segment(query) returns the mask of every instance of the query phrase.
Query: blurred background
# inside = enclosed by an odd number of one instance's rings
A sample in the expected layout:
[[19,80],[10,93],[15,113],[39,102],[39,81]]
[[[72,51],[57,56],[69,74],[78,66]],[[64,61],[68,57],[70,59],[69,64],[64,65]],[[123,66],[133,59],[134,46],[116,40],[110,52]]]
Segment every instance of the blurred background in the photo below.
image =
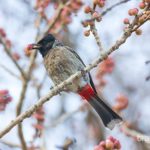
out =
[[[136,141],[134,137],[128,135],[118,126],[111,131],[105,128],[93,109],[87,104],[76,94],[62,92],[61,95],[55,96],[49,101],[31,117],[23,121],[22,128],[25,141],[30,150],[42,149],[40,150],[56,150],[63,145],[68,138],[73,143],[69,149],[78,150],[93,150],[93,147],[98,144],[101,140],[105,139],[111,135],[120,141],[123,150],[146,150],[150,149],[146,143]],[[150,82],[148,77],[150,74],[150,64],[146,63],[150,58],[150,53],[149,38],[150,28],[148,22],[141,27],[142,33],[139,37],[134,33],[127,41],[104,62],[94,69],[91,72],[97,90],[103,97],[107,103],[120,113],[128,125],[128,127],[133,129],[145,135],[150,135],[150,89]],[[24,50],[29,43],[34,43],[38,34],[43,32],[49,22],[52,22],[58,8],[59,1],[47,1],[46,7],[41,7],[40,1],[30,0],[0,0],[0,34],[5,31],[7,40],[5,43],[11,53],[14,60],[21,66],[22,70],[26,71],[30,62],[30,56]],[[59,22],[49,31],[57,35],[55,36],[67,45],[72,46],[82,58],[86,64],[90,63],[100,55],[99,50],[93,35],[85,37],[84,32],[86,29],[82,26],[81,22],[89,18],[89,15],[84,13],[84,5],[92,5],[92,1],[88,0],[83,0],[71,13],[67,19],[63,22]],[[6,51],[3,42],[0,46],[0,89],[1,93],[5,93],[11,100],[9,104],[0,106],[0,132],[13,119],[15,118],[23,83],[20,77],[20,73],[14,64]],[[105,50],[111,47],[114,43],[121,35],[125,26],[122,20],[127,17],[132,18],[127,15],[130,8],[138,7],[139,0],[130,0],[114,8],[102,17],[102,21],[95,24],[97,29]],[[41,97],[48,93],[53,84],[47,75],[44,68],[41,55],[39,53],[32,67],[31,78],[28,84],[21,108],[22,113],[31,106]],[[0,150],[21,150],[17,127],[15,127],[0,140]],[[117,0],[115,1],[107,0],[105,6],[96,10],[101,13],[113,5],[121,1]],[[122,108],[119,107],[118,101],[124,103]],[[65,19],[62,16],[61,20]]]

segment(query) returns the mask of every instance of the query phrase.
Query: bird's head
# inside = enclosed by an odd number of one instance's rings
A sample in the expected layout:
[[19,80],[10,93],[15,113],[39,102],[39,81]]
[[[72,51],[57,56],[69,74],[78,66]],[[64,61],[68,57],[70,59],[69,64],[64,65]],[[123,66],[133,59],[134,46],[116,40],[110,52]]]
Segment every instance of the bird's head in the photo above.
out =
[[48,51],[54,47],[56,41],[55,37],[51,34],[46,35],[44,38],[43,38],[36,44],[30,44],[29,47],[30,50],[39,50],[39,51],[43,57],[48,53]]

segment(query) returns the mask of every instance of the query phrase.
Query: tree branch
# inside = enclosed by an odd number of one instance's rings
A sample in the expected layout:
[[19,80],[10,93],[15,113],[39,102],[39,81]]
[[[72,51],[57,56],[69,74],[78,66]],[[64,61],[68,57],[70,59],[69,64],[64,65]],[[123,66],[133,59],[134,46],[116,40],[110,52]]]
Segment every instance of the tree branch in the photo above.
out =
[[13,143],[9,142],[11,141],[0,140],[0,142],[12,148],[21,148],[21,146],[17,144]]
[[[23,82],[22,88],[19,100],[17,105],[16,112],[16,116],[20,115],[22,109],[23,103],[23,101],[25,97],[25,92],[27,87],[27,83],[28,82],[24,81]],[[21,145],[23,150],[27,150],[27,148],[23,133],[22,124],[20,124],[22,123],[18,124],[18,133],[20,138],[19,138],[21,142]]]
[[149,144],[150,144],[150,136],[145,135],[139,132],[129,128],[127,126],[123,125],[121,129],[122,129],[123,132],[129,136],[133,137],[135,139],[139,142],[143,142]]
[[7,47],[5,42],[3,38],[0,36],[0,42],[4,47],[4,49],[7,54],[17,68],[21,74],[24,79],[26,78],[26,74],[25,73],[22,69],[18,63],[13,57],[9,48]]
[[[20,123],[26,118],[30,117],[34,111],[38,109],[40,107],[51,98],[58,93],[59,93],[63,90],[66,85],[70,84],[74,80],[81,77],[83,75],[83,71],[79,71],[77,72],[71,76],[66,80],[53,88],[48,94],[41,98],[32,106],[26,111],[21,114],[13,120],[12,119],[11,123],[6,126],[0,133],[0,138],[4,136],[7,133],[15,126]],[[132,28],[130,27],[126,29],[126,30],[119,40],[117,40],[113,46],[107,51],[100,54],[100,58],[99,56],[93,63],[88,65],[88,66],[84,68],[84,73],[85,73],[89,72],[92,68],[96,67],[99,63],[106,59],[111,53],[119,48],[122,44],[126,42],[127,39],[131,36],[132,32],[133,25]]]
[[43,35],[41,36],[43,37],[48,33],[50,29],[52,29],[59,18],[64,7],[70,4],[70,1],[66,2],[65,4],[61,3],[60,4],[56,12],[56,15],[54,19],[50,22],[45,30]]
[[[91,19],[86,20],[89,21],[93,21],[93,25],[90,26],[91,31],[93,34],[97,43],[98,47],[99,47],[100,51],[104,50],[99,36],[98,35],[97,28],[96,30],[95,22],[94,21],[96,20],[91,17]],[[111,6],[101,13],[101,16],[104,16],[113,9],[120,5],[125,3],[129,1],[130,0],[124,0],[122,1],[121,1]],[[94,12],[91,12],[91,16],[92,14]],[[94,5],[93,8],[94,9],[95,9]]]
[[4,65],[2,64],[0,64],[0,67],[3,69],[12,76],[16,78],[17,79],[21,80],[21,78],[11,70]]
[[96,30],[95,24],[94,22],[94,25],[93,25],[90,27],[92,32],[94,36],[100,51],[103,51],[104,50],[102,44],[102,43],[99,36],[98,35],[97,28]]
[[105,15],[113,9],[120,5],[130,1],[131,0],[123,0],[119,2],[118,2],[111,6],[101,13],[102,17],[103,16]]
[[[30,58],[30,62],[28,66],[27,72],[26,73],[26,77],[23,81],[22,84],[22,88],[18,103],[16,109],[16,116],[19,116],[22,110],[22,108],[25,97],[28,85],[28,83],[29,83],[32,72],[33,66],[36,58],[37,52],[35,52],[31,54]],[[18,125],[18,131],[19,137],[21,144],[23,150],[27,150],[27,146],[25,140],[23,132],[23,128],[21,123],[19,124]],[[37,30],[38,30],[36,38],[37,39],[39,35],[39,27],[38,25]],[[41,22],[41,17],[37,18],[39,19],[39,22]]]
[[[6,126],[0,133],[0,138],[4,136],[7,133],[15,126],[18,124],[19,124],[26,118],[31,116],[34,111],[35,111],[51,98],[55,95],[62,91],[66,85],[70,84],[74,80],[81,77],[83,75],[83,71],[79,71],[77,72],[66,80],[53,88],[48,94],[41,98],[31,107],[26,111],[19,115],[13,120],[12,119],[11,123]],[[95,67],[101,62],[108,57],[108,55],[112,53],[114,51],[118,49],[122,44],[126,42],[126,41],[131,35],[134,31],[135,30],[133,30],[135,26],[138,28],[144,23],[147,21],[148,20],[146,20],[137,26],[136,17],[135,18],[130,26],[126,29],[124,33],[119,40],[117,40],[115,44],[107,51],[100,54],[100,57],[96,59],[93,63],[88,65],[88,66],[84,68],[84,73],[86,73],[90,71],[91,69]],[[31,62],[34,62],[36,56],[32,55],[34,56]],[[31,68],[33,67],[28,67]],[[30,68],[29,71],[30,73]],[[28,81],[27,79],[26,81]]]
[[[26,77],[23,81],[22,88],[19,100],[17,106],[16,112],[16,116],[19,116],[21,112],[23,104],[25,97],[26,92],[27,90],[28,84],[30,80],[33,69],[33,66],[35,62],[37,54],[37,51],[35,51],[31,54],[30,58],[30,62],[28,66],[27,72],[26,73]],[[65,5],[66,4],[61,4],[59,8],[57,9],[56,16],[53,21],[49,24],[48,24],[46,29],[43,34],[40,35],[39,28],[39,26],[37,27],[38,31],[37,33],[36,40],[37,41],[42,37],[49,32],[49,31],[55,24],[60,15],[62,10]],[[25,140],[23,133],[22,126],[21,122],[19,125],[18,123],[18,132],[20,139],[22,147],[23,150],[27,150],[27,148]],[[40,23],[42,19],[42,18],[40,15],[39,20]]]

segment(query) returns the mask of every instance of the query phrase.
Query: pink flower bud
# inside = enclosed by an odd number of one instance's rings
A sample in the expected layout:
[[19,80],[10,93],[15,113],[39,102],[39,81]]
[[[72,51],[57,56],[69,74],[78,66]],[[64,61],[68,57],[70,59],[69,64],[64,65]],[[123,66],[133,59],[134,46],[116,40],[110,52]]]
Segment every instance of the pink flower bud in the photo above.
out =
[[19,54],[16,52],[15,51],[12,55],[13,58],[17,61],[21,58]]
[[84,31],[84,34],[87,38],[90,34],[90,30],[86,30],[88,31]]
[[114,145],[114,144],[111,140],[107,139],[106,142],[106,149],[113,149]]
[[5,33],[4,29],[0,28],[0,37],[1,35],[4,39],[6,37],[6,33]]
[[134,16],[138,14],[138,9],[136,8],[132,9],[131,8],[128,12],[128,13],[130,16]]
[[146,5],[145,4],[144,2],[140,2],[139,4],[139,8],[142,9],[144,9]]
[[90,13],[92,10],[90,6],[86,6],[84,9],[85,14],[86,13]]
[[123,22],[125,23],[123,24],[129,24],[129,19],[127,18],[125,18]]
[[0,90],[0,96],[2,96],[8,94],[10,92],[7,90]]
[[119,141],[117,139],[114,143],[114,148],[119,149],[121,149],[121,145]]

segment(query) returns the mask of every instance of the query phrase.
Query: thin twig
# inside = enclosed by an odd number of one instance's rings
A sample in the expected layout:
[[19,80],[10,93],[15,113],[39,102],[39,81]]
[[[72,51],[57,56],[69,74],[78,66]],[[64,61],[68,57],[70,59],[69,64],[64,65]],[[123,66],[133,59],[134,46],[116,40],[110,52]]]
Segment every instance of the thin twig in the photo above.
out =
[[95,38],[95,39],[100,51],[103,51],[104,50],[102,44],[101,39],[100,41],[100,36],[98,36],[98,34],[97,30],[95,26],[95,22],[94,25],[91,26],[90,29],[91,27],[91,32],[92,32]]
[[145,135],[139,132],[129,128],[127,126],[123,125],[121,129],[122,129],[123,132],[129,136],[133,137],[135,139],[139,142],[143,142],[149,144],[150,144],[150,136]]
[[[21,112],[23,104],[23,101],[25,97],[25,91],[27,87],[27,82],[25,81],[23,81],[22,89],[21,92],[17,106],[16,111],[16,116],[19,116]],[[19,138],[21,142],[21,145],[23,150],[27,150],[26,142],[25,141],[22,128],[22,124],[20,124],[22,123],[18,124],[18,130]]]
[[21,74],[24,79],[26,78],[26,74],[25,73],[18,63],[14,58],[11,53],[10,49],[7,47],[5,42],[3,38],[0,36],[0,42],[4,47],[4,49],[7,54],[14,64]]
[[[104,50],[102,44],[100,37],[98,34],[95,24],[95,22],[96,18],[95,20],[94,18],[93,23],[94,24],[90,25],[90,29],[93,34],[93,35],[98,46],[100,51],[103,51]],[[96,8],[94,3],[93,5],[93,11],[91,11],[91,19],[93,19],[93,17],[92,16]]]
[[12,148],[20,148],[22,147],[18,144],[12,143],[10,141],[6,141],[1,139],[0,142],[1,143],[2,143]]
[[135,27],[136,28],[132,29],[132,32],[135,32],[139,27],[140,26],[145,23],[145,21],[146,21],[150,20],[150,15],[148,16],[147,17],[144,22],[143,22]]
[[53,20],[50,22],[45,30],[43,35],[42,36],[42,37],[46,35],[49,31],[51,29],[52,29],[59,18],[64,7],[70,4],[70,1],[66,2],[64,5],[64,3],[60,3],[56,12],[56,14]]
[[4,65],[2,64],[0,64],[0,67],[3,69],[12,76],[16,78],[17,79],[21,80],[21,78],[11,70]]
[[[94,36],[98,46],[100,50],[100,51],[104,50],[103,45],[102,47],[102,43],[100,39],[100,36],[98,36],[97,28],[96,30],[94,19],[93,22],[94,24],[90,26],[90,28]],[[129,1],[130,0],[125,0],[121,1],[111,6],[101,13],[101,16],[104,16],[105,15],[113,9],[120,5],[125,3]],[[95,9],[94,5],[93,8],[94,9]],[[92,20],[92,19],[93,18],[89,19]]]
[[121,5],[122,4],[129,2],[131,0],[123,0],[119,2],[118,2],[111,6],[101,13],[102,17],[103,16],[105,15],[113,9],[116,8],[116,7]]

